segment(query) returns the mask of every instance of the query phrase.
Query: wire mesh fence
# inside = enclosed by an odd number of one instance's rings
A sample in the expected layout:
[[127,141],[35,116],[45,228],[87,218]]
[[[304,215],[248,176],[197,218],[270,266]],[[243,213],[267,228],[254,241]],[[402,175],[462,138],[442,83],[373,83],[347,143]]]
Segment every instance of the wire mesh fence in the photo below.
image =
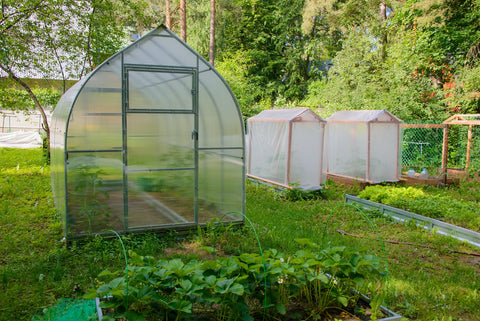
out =
[[448,140],[448,168],[461,168],[459,169],[467,168],[476,171],[480,170],[480,126],[471,126],[471,132],[470,147],[469,144],[468,134],[469,126],[451,125],[449,129]]
[[[402,152],[402,159],[401,161],[403,170],[407,170],[410,168],[417,170],[424,168],[431,170],[442,167],[442,161],[443,133],[444,135],[443,127],[440,123],[436,123],[411,124],[404,124],[403,129]],[[408,127],[412,125],[416,127]]]
[[[411,168],[417,171],[426,168],[431,172],[442,167],[442,156],[444,133],[444,126],[440,122],[436,123],[409,123],[403,124],[402,132],[402,158],[401,160],[403,172]],[[472,126],[471,131],[470,148],[468,148],[468,131],[469,127],[464,125],[450,125],[448,132],[448,150],[447,167],[452,168],[461,169],[480,170],[480,126]],[[467,156],[468,150],[470,150],[468,157]],[[467,167],[467,159],[469,160]]]

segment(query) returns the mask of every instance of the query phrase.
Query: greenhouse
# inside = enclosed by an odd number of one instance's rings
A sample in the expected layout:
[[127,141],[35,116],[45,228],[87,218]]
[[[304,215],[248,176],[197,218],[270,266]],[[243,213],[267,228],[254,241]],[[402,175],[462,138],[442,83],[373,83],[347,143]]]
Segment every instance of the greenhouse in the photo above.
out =
[[328,176],[346,177],[365,182],[373,183],[398,181],[400,177],[400,125],[402,121],[387,111],[383,110],[352,110],[337,112],[327,119],[326,134],[326,153],[328,160]]
[[52,183],[56,207],[63,216],[66,238],[80,237],[94,233],[125,232],[194,228],[218,218],[226,222],[243,222],[245,197],[244,130],[242,118],[236,99],[225,81],[211,65],[164,26],[160,26],[110,58],[77,83],[63,95],[55,109],[52,122],[51,147]]
[[266,110],[248,119],[248,161],[247,172],[249,177],[284,187],[294,186],[303,189],[317,189],[326,181],[326,176],[323,159],[323,148],[325,121],[310,109],[304,108],[296,108],[292,109],[284,109]]

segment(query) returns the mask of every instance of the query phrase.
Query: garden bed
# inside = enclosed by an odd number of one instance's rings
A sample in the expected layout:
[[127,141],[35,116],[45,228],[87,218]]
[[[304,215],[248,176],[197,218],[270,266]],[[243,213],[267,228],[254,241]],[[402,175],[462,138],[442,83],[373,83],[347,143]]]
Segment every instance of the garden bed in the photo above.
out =
[[433,219],[474,231],[475,232],[480,232],[480,216],[478,210],[479,206],[477,196],[473,195],[473,199],[468,199],[468,195],[464,195],[467,191],[462,191],[458,198],[452,197],[445,191],[431,187],[412,187],[382,186],[379,185],[366,187],[363,191],[358,194],[359,198],[363,199],[408,211]]
[[480,233],[479,233],[466,229],[450,224],[413,213],[379,203],[366,200],[347,194],[345,197],[345,203],[358,203],[362,208],[378,210],[384,215],[392,218],[395,220],[403,223],[411,221],[415,222],[415,224],[427,229],[431,230],[435,229],[435,232],[439,234],[452,237],[469,243],[480,248]]
[[[355,321],[372,320],[372,315],[370,311],[370,304],[371,300],[367,297],[363,295],[360,295],[355,307],[349,311],[335,310],[329,311],[329,313],[331,320],[342,321]],[[105,309],[100,306],[108,302],[109,298],[105,298],[101,299],[97,297],[95,300],[97,315],[99,321],[105,321],[110,318],[113,313],[114,313],[112,309]],[[301,305],[290,304],[291,310],[297,310],[297,312],[292,312],[292,314],[282,316],[282,320],[304,320],[309,316],[302,307]],[[402,316],[381,305],[377,317],[377,321],[388,321],[401,320]],[[193,316],[198,320],[215,320],[215,313],[203,313],[203,314]],[[259,320],[263,318],[262,314],[258,314]]]
[[385,288],[381,287],[370,293],[375,296],[372,301],[360,294],[359,290],[369,290],[368,284],[382,284],[382,259],[342,247],[327,248],[321,251],[313,251],[319,246],[307,240],[297,240],[306,247],[289,257],[274,250],[266,251],[261,255],[250,253],[227,257],[217,257],[213,260],[192,260],[185,262],[179,259],[159,260],[152,257],[144,257],[131,252],[130,266],[127,271],[103,272],[98,276],[107,280],[96,289],[92,289],[87,297],[109,298],[99,303],[100,319],[141,318],[148,320],[161,320],[166,319],[187,320],[259,320],[263,318],[289,320],[309,319],[338,320],[369,320],[375,316],[380,320],[397,320],[401,317],[382,306]]

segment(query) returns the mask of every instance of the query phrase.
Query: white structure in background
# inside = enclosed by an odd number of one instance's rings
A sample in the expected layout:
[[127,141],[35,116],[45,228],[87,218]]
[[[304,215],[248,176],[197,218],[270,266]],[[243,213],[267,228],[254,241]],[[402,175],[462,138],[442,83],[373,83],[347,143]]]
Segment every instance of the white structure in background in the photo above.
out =
[[383,110],[352,110],[337,112],[327,119],[326,134],[325,133],[326,154],[328,158],[328,174],[333,175],[354,178],[366,182],[374,183],[398,181],[400,176],[400,125],[402,121],[387,111]]
[[[5,110],[0,110],[0,147],[23,148],[34,148],[42,146],[42,140],[41,136],[44,132],[42,126],[43,121],[40,112],[35,111],[29,114]],[[46,113],[49,124],[50,122],[52,112],[47,110]]]
[[323,159],[323,148],[325,120],[309,109],[305,108],[293,108],[295,109],[266,110],[255,116],[249,118],[247,123],[248,131],[247,143],[248,157],[247,176],[257,179],[270,183],[286,187],[294,186],[303,189],[317,189],[326,181],[326,176]]

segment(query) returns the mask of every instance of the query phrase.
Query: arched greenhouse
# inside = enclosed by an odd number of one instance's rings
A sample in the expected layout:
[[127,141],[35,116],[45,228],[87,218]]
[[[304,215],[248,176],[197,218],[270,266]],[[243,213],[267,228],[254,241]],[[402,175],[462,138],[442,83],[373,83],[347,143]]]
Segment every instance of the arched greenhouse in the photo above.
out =
[[52,121],[51,147],[52,183],[56,207],[63,216],[66,237],[71,238],[110,231],[127,232],[163,229],[190,229],[218,218],[226,222],[243,222],[245,196],[244,151],[244,127],[236,99],[225,81],[211,65],[164,26],[160,26],[113,56],[77,83],[63,95],[55,109]]

